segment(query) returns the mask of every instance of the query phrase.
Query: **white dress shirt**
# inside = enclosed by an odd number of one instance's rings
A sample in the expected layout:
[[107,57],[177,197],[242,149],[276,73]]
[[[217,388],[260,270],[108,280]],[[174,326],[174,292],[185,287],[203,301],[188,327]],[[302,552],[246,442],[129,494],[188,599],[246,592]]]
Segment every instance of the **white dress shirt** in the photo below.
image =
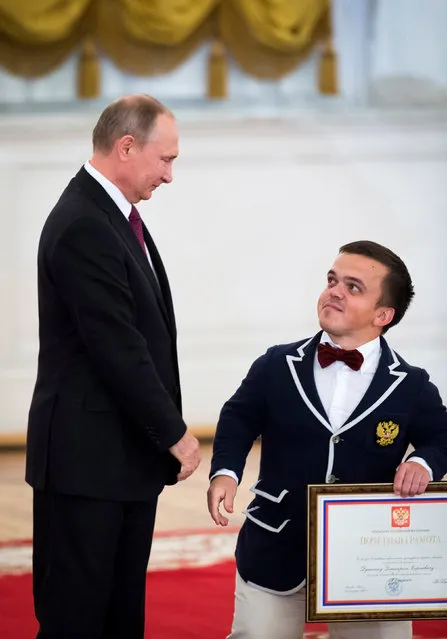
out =
[[[131,211],[132,205],[116,185],[109,180],[87,161],[84,165],[85,170],[101,185],[123,214],[128,222]],[[147,246],[146,249],[146,254],[155,276],[158,280]]]
[[[314,361],[314,378],[318,394],[324,408],[333,431],[337,431],[347,420],[366,392],[377,369],[381,354],[380,337],[377,338],[361,346],[357,349],[363,356],[364,360],[359,371],[355,371],[342,361],[336,361],[325,368],[321,367],[318,360],[317,352]],[[339,348],[337,344],[333,343],[326,332],[322,332],[321,343],[327,342],[332,346]]]
[[[357,349],[363,355],[364,360],[360,369],[355,371],[342,361],[336,361],[323,369],[319,363],[316,351],[314,362],[314,377],[317,391],[334,433],[343,425],[364,396],[370,384],[377,369],[381,354],[380,336],[373,340],[364,344]],[[229,469],[221,469],[215,473],[211,479],[219,475],[231,476],[239,483],[237,475]],[[433,479],[432,471],[424,459],[414,456],[410,461],[417,462],[424,466],[430,474],[430,479]],[[323,331],[320,342],[326,342],[337,348],[341,348],[332,341],[327,333]]]

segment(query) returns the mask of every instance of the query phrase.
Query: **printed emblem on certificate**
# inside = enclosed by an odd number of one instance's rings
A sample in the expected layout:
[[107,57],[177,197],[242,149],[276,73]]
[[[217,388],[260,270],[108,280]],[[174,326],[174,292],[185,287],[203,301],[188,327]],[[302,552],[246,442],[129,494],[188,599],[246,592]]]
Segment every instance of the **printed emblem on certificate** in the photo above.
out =
[[308,563],[307,586],[307,621],[344,621],[349,620],[447,618],[447,482],[431,482],[424,494],[406,499],[394,496],[392,484],[334,485],[312,485],[308,487]]

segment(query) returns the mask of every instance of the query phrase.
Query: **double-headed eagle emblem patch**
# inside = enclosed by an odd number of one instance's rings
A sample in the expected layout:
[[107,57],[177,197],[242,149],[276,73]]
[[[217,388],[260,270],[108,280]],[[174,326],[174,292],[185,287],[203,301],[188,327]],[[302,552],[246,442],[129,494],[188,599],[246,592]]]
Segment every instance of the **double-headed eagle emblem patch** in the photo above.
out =
[[399,432],[399,425],[391,421],[383,421],[378,424],[376,431],[377,439],[377,443],[381,446],[387,446],[393,443]]

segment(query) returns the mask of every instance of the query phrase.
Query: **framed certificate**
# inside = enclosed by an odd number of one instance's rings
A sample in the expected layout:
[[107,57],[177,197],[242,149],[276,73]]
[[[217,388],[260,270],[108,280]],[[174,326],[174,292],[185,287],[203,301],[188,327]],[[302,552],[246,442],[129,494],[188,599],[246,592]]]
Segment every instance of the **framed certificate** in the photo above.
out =
[[307,586],[307,621],[313,622],[390,619],[447,618],[447,482],[431,482],[423,495],[405,499],[394,495],[392,484],[336,485],[309,485],[308,490],[308,563]]

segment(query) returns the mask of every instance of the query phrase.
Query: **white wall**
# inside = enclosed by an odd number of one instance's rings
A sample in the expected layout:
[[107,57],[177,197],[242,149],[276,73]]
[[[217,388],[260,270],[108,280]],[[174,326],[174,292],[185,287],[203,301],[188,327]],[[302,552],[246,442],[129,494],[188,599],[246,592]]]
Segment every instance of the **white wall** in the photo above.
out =
[[[176,164],[174,183],[159,190],[151,202],[139,206],[165,260],[171,282],[178,319],[180,360],[187,422],[200,428],[214,424],[223,401],[235,390],[251,361],[271,344],[303,338],[316,330],[315,301],[325,282],[325,274],[340,244],[357,239],[372,239],[389,245],[408,263],[416,288],[416,299],[402,325],[389,332],[389,339],[407,360],[427,368],[447,398],[446,276],[447,144],[447,117],[439,113],[392,113],[368,112],[344,115],[302,112],[290,120],[205,119],[199,124],[185,114],[181,121],[181,155]],[[4,116],[0,123],[0,297],[1,301],[0,362],[0,435],[23,433],[36,370],[37,339],[36,250],[41,225],[67,182],[90,153],[90,132],[94,122],[90,116]]]
[[[370,98],[376,102],[392,104],[435,105],[447,105],[447,44],[445,36],[447,28],[447,3],[443,0],[377,0],[371,37],[370,82]],[[349,2],[349,0],[336,0],[336,2]]]

